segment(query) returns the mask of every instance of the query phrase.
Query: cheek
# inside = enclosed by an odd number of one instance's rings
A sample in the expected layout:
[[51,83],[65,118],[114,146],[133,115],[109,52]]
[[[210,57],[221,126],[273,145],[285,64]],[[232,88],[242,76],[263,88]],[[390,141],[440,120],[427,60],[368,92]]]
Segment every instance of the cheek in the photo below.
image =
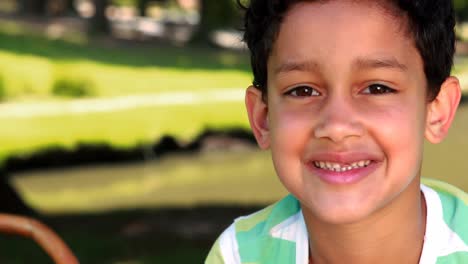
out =
[[386,157],[389,167],[395,172],[400,175],[404,175],[418,173],[421,161],[424,135],[425,119],[424,110],[422,107],[409,104],[405,104],[398,107],[383,109],[375,111],[368,115],[370,122],[373,124],[369,132],[373,135]]
[[270,130],[272,142],[272,150],[278,149],[276,150],[283,152],[293,151],[296,152],[300,151],[306,147],[308,140],[310,140],[312,135],[313,115],[312,111],[307,109],[303,110],[294,109],[286,107],[277,107],[274,112],[270,112]]
[[302,161],[304,157],[304,153],[307,148],[312,136],[313,116],[309,111],[298,111],[296,109],[276,107],[274,112],[270,111],[270,121],[271,150],[274,166],[277,174],[287,189],[292,190],[297,186],[301,184],[300,173],[302,169]]

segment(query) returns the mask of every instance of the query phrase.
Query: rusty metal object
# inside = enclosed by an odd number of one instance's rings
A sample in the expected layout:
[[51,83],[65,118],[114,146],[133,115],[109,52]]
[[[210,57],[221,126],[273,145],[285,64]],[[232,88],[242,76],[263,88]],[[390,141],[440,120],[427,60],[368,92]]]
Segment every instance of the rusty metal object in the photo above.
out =
[[9,234],[18,235],[32,239],[41,246],[44,251],[54,260],[56,264],[79,264],[78,260],[69,248],[57,234],[47,226],[36,220],[31,218],[16,215],[6,214],[0,214],[0,232]]

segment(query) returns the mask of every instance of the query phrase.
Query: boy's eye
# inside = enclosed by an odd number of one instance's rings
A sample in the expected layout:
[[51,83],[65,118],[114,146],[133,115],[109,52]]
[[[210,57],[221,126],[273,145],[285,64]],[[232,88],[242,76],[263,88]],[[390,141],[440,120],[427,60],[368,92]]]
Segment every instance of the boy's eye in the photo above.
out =
[[316,96],[320,95],[314,88],[307,86],[298,86],[286,92],[286,95],[289,95],[295,97],[303,97]]
[[365,94],[377,94],[375,95],[390,93],[394,93],[396,90],[389,87],[385,85],[379,84],[373,84],[364,89],[363,92]]

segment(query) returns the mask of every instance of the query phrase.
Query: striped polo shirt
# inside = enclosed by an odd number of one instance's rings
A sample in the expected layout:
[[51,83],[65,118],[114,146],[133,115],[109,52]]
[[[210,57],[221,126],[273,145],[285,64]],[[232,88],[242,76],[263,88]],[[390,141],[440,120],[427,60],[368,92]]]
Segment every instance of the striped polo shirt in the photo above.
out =
[[[299,201],[293,195],[289,195],[278,202],[262,210],[248,216],[238,218],[220,236],[212,248],[205,262],[209,264],[225,263],[229,264],[236,263],[252,264],[256,263],[307,264],[309,257],[309,245],[307,231]],[[419,264],[468,264],[468,195],[455,187],[443,182],[425,179],[421,185],[421,189],[424,195],[427,207],[427,213],[425,237]]]

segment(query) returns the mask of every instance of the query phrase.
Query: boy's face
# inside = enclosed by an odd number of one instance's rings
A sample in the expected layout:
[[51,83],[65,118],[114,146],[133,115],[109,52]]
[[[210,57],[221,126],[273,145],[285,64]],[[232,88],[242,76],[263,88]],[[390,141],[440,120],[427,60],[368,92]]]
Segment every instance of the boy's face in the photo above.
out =
[[407,31],[404,19],[391,16],[369,2],[331,1],[324,4],[305,2],[294,5],[288,12],[282,24],[268,64],[268,101],[263,110],[265,114],[265,123],[259,122],[261,130],[256,136],[261,146],[271,148],[274,165],[280,179],[289,191],[300,200],[304,208],[320,219],[327,222],[340,223],[354,222],[372,214],[410,190],[409,186],[418,186],[427,116],[430,106],[426,100],[426,81],[421,57]]

